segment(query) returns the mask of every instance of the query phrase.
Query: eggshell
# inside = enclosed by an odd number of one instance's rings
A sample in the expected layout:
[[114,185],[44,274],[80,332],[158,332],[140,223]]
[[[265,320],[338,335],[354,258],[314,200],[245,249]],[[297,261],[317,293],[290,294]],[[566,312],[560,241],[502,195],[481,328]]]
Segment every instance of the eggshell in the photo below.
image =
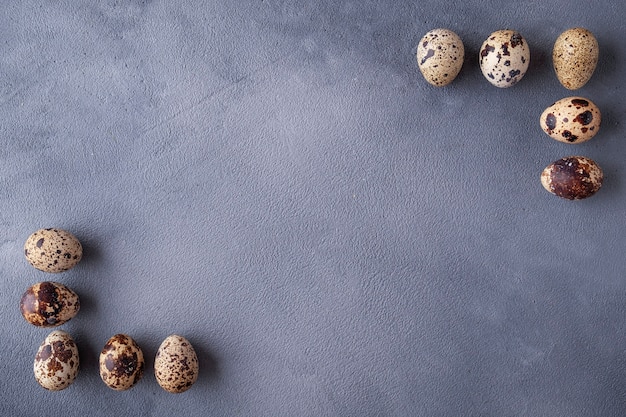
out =
[[560,197],[571,200],[579,200],[589,197],[594,194],[601,188],[603,181],[603,172],[599,166],[592,160],[583,156],[569,156],[556,161],[547,166],[542,172],[541,177],[541,182],[544,188],[551,193]]
[[590,80],[597,66],[599,55],[599,46],[596,38],[588,29],[576,27],[566,30],[556,39],[553,49],[553,64],[555,72],[560,83],[566,88],[570,90],[575,90],[581,88]]
[[530,61],[530,50],[527,42],[518,32],[511,30],[500,30],[492,33],[483,43],[480,49],[480,55],[479,62],[482,74],[493,85],[500,88],[505,88],[513,86],[521,80],[527,71]]
[[199,371],[199,365],[196,353],[190,342],[182,336],[174,335],[170,335],[161,344],[157,352],[154,365],[155,377],[160,386],[165,390],[171,393],[181,393],[188,390],[197,380]]
[[55,330],[47,336],[40,346],[36,354],[34,362],[34,373],[36,381],[44,388],[48,390],[55,391],[63,390],[73,383],[78,374],[79,368],[79,356],[77,347],[71,336],[66,332],[59,330]]
[[417,60],[419,68],[426,81],[435,86],[444,86],[449,84],[456,78],[462,67],[464,59],[464,46],[460,37],[455,33],[447,29],[440,28],[429,31],[420,41],[417,48]]
[[41,229],[35,232],[28,237],[25,243],[24,248],[25,257],[31,265],[40,270],[45,272],[56,273],[66,271],[72,268],[81,260],[83,252],[82,247],[78,239],[69,232],[59,229],[51,228],[49,229]]
[[540,117],[540,124],[545,133],[554,139],[561,142],[573,144],[587,141],[595,136],[599,132],[601,121],[601,114],[599,109],[594,103],[587,99],[582,97],[566,97],[554,103],[545,110]]
[[78,295],[68,287],[59,283],[46,281],[35,284],[28,288],[22,296],[20,302],[20,309],[23,316],[28,322],[36,326],[45,327],[54,327],[65,323],[76,316],[80,308],[80,303]]
[[100,377],[109,388],[119,391],[127,390],[134,386],[142,377],[145,365],[143,352],[139,346],[130,336],[123,334],[116,334],[109,339],[100,353],[99,362]]

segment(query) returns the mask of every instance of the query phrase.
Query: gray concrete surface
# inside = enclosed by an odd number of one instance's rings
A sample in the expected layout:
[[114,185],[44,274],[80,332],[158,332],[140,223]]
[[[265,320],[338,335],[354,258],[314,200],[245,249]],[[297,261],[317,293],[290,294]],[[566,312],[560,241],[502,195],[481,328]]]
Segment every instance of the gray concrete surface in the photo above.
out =
[[[15,416],[499,416],[623,416],[626,412],[626,323],[624,86],[626,82],[624,3],[572,1],[311,1],[53,1],[15,0],[0,4],[0,272],[1,414]],[[538,117],[553,101],[573,94],[559,84],[551,66],[552,43],[563,30],[583,25],[595,33],[601,48],[599,65],[590,83],[575,93],[593,100],[604,114],[601,132],[589,142],[571,146],[551,140],[540,130]],[[77,317],[61,327],[76,338],[83,364],[76,382],[66,390],[53,393],[39,388],[32,374],[33,355],[49,331],[26,324],[18,309],[20,296],[30,284],[48,279],[62,282],[79,293],[83,305]],[[518,85],[504,91],[489,85],[478,69],[478,47],[492,31],[505,28],[518,29],[531,46],[530,70]],[[437,26],[455,30],[464,41],[467,61],[455,82],[442,90],[428,85],[420,75],[414,56],[419,38]],[[605,186],[591,199],[575,202],[555,198],[540,187],[539,174],[551,161],[571,154],[588,155],[605,170]],[[28,235],[43,226],[71,230],[85,245],[84,260],[71,271],[54,276],[32,269],[21,252]],[[153,358],[161,341],[174,332],[191,340],[200,358],[200,379],[190,391],[175,396],[160,389],[152,373]],[[145,378],[128,392],[109,390],[98,377],[97,357],[107,338],[125,332],[137,340],[148,358]]]

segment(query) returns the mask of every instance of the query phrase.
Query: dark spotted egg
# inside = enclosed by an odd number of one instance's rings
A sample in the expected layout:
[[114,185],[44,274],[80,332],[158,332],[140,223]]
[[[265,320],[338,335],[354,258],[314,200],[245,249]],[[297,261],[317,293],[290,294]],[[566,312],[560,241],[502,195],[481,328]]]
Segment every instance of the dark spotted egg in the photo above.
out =
[[540,118],[540,124],[544,132],[554,139],[561,142],[573,144],[587,141],[595,136],[599,131],[601,120],[601,114],[599,109],[594,103],[587,99],[582,97],[568,97],[557,101],[544,110]]
[[199,367],[198,359],[195,351],[192,345],[186,338],[176,335],[170,335],[161,344],[157,352],[154,365],[155,376],[158,383],[163,389],[171,393],[181,393],[188,390],[196,381],[198,377]]
[[78,374],[79,368],[79,356],[77,347],[74,341],[70,335],[64,331],[56,330],[49,334],[41,344],[36,354],[34,362],[34,373],[36,381],[44,388],[48,390],[55,391],[63,390],[73,383]]
[[523,78],[528,68],[530,61],[530,50],[528,44],[521,34],[512,30],[499,30],[494,32],[485,40],[480,49],[479,62],[482,74],[493,85],[500,88],[505,88],[513,86]]
[[426,81],[433,85],[438,87],[448,85],[456,78],[462,67],[464,59],[464,46],[460,37],[455,33],[447,29],[440,28],[431,30],[423,36],[418,45],[416,56],[419,68]]
[[130,336],[123,334],[116,334],[109,339],[106,343],[100,354],[99,361],[99,369],[101,378],[106,385],[110,388],[119,391],[130,389],[142,378],[145,365],[143,352],[139,346]]
[[597,192],[601,187],[603,182],[603,170],[592,160],[583,156],[569,156],[556,161],[547,166],[541,173],[541,183],[546,190],[555,195],[570,200],[580,200],[591,196]]
[[555,72],[560,83],[566,88],[570,90],[575,90],[584,86],[591,78],[596,68],[599,57],[599,47],[598,42],[593,33],[586,29],[577,27],[569,29],[561,33],[555,42],[553,49],[553,64]]
[[31,265],[40,270],[46,272],[57,273],[66,271],[72,268],[81,260],[83,252],[81,244],[77,238],[71,233],[60,229],[51,228],[47,229],[41,229],[31,234],[27,239],[24,246],[25,257]]
[[76,316],[80,308],[80,303],[78,295],[72,290],[65,285],[55,282],[50,282],[46,281],[35,284],[28,288],[22,296],[20,302],[20,309],[23,316],[28,322],[36,326],[45,327],[52,327],[61,325]]

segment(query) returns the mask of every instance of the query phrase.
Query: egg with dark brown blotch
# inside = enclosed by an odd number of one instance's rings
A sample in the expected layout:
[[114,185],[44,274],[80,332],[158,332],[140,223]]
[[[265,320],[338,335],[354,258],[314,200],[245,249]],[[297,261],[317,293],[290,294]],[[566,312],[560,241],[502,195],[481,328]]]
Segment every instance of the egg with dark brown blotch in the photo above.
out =
[[584,86],[591,78],[596,68],[599,57],[599,45],[593,33],[586,29],[577,27],[566,30],[556,39],[553,49],[553,66],[559,82],[566,88],[570,90],[575,90]]
[[599,108],[591,101],[582,97],[568,97],[557,101],[544,110],[540,118],[540,124],[545,133],[554,139],[561,142],[573,144],[580,143],[587,141],[594,137],[599,132],[601,121],[601,114]]
[[154,369],[156,379],[159,385],[165,390],[171,393],[181,393],[186,391],[197,381],[199,370],[199,365],[196,353],[191,343],[184,337],[177,335],[170,335],[163,341],[158,350],[155,358]]
[[134,386],[142,377],[145,365],[143,352],[137,343],[129,336],[125,334],[116,334],[107,341],[100,354],[99,361],[99,369],[101,378],[106,385],[110,388],[119,391],[127,390]]
[[40,346],[36,354],[33,368],[36,381],[45,389],[53,391],[59,391],[64,389],[73,383],[78,374],[79,368],[79,358],[78,349],[72,337],[66,332],[59,330],[55,330],[48,335]]
[[541,183],[546,190],[555,195],[570,200],[580,200],[592,196],[601,188],[604,178],[602,169],[598,166],[596,162],[584,156],[569,156],[556,161],[547,166],[541,173]]
[[54,327],[65,323],[75,317],[80,308],[80,301],[78,295],[68,287],[59,283],[46,281],[35,284],[28,288],[22,296],[20,302],[20,309],[23,316],[28,322],[36,326],[45,327]]
[[512,30],[499,30],[492,33],[483,43],[480,49],[479,60],[480,69],[484,77],[493,85],[500,88],[508,88],[518,83],[525,75],[529,66],[530,60],[530,50],[527,42],[519,32]]
[[29,263],[37,269],[45,272],[56,273],[67,271],[75,266],[81,260],[83,252],[81,243],[74,235],[67,231],[50,227],[49,229],[40,229],[29,236],[26,241],[24,247],[24,254]]
[[438,87],[444,86],[449,84],[456,78],[462,67],[465,53],[463,43],[460,37],[452,31],[447,29],[440,28],[431,30],[423,36],[418,45],[416,56],[419,68],[426,81],[431,84]]

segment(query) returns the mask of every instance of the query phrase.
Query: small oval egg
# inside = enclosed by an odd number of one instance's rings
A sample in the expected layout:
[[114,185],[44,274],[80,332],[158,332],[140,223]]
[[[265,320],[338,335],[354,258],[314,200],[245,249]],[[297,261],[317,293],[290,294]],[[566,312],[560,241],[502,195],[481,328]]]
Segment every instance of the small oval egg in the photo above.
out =
[[480,57],[479,62],[482,74],[493,85],[500,88],[505,88],[513,86],[523,78],[528,68],[530,61],[530,50],[527,42],[518,32],[511,30],[500,30],[492,33],[483,43],[480,49]]
[[171,393],[181,393],[186,391],[197,381],[199,370],[199,365],[196,353],[192,345],[186,338],[176,335],[170,335],[161,344],[157,352],[154,365],[155,376],[158,383],[163,389]]
[[601,188],[603,181],[603,172],[596,162],[584,156],[569,156],[556,161],[547,166],[542,172],[541,177],[541,183],[546,190],[555,195],[570,200],[579,200],[589,197],[594,194]]
[[45,272],[56,273],[66,271],[72,268],[81,260],[83,252],[82,247],[78,239],[72,234],[64,230],[53,228],[47,229],[40,229],[29,236],[26,241],[24,247],[25,256],[29,263],[37,269]]
[[542,114],[540,118],[540,124],[542,129],[552,138],[561,142],[573,144],[585,142],[592,138],[598,133],[601,122],[601,114],[599,109],[594,103],[587,99],[582,97],[568,97],[557,101],[547,108]]
[[110,388],[119,391],[130,389],[142,378],[145,365],[143,352],[139,346],[130,336],[123,334],[116,334],[107,341],[100,354],[99,361],[99,369],[101,378],[106,385]]
[[553,66],[559,82],[566,88],[570,90],[575,90],[581,88],[590,80],[597,66],[599,55],[599,46],[597,40],[592,32],[584,28],[572,28],[563,32],[556,40],[553,49]]
[[36,326],[45,327],[54,327],[65,323],[75,317],[80,308],[80,301],[78,295],[68,287],[59,283],[46,281],[35,284],[28,288],[22,296],[20,302],[20,309],[23,316],[28,322]]
[[36,354],[34,362],[34,373],[36,381],[44,388],[48,390],[55,391],[63,390],[73,383],[78,374],[79,368],[79,356],[77,347],[71,336],[67,333],[61,330],[57,330],[50,333],[41,344]]
[[462,67],[464,59],[464,46],[460,37],[455,33],[447,29],[440,28],[429,31],[420,41],[417,48],[417,60],[419,68],[426,81],[433,85],[438,87],[448,85],[456,78]]

